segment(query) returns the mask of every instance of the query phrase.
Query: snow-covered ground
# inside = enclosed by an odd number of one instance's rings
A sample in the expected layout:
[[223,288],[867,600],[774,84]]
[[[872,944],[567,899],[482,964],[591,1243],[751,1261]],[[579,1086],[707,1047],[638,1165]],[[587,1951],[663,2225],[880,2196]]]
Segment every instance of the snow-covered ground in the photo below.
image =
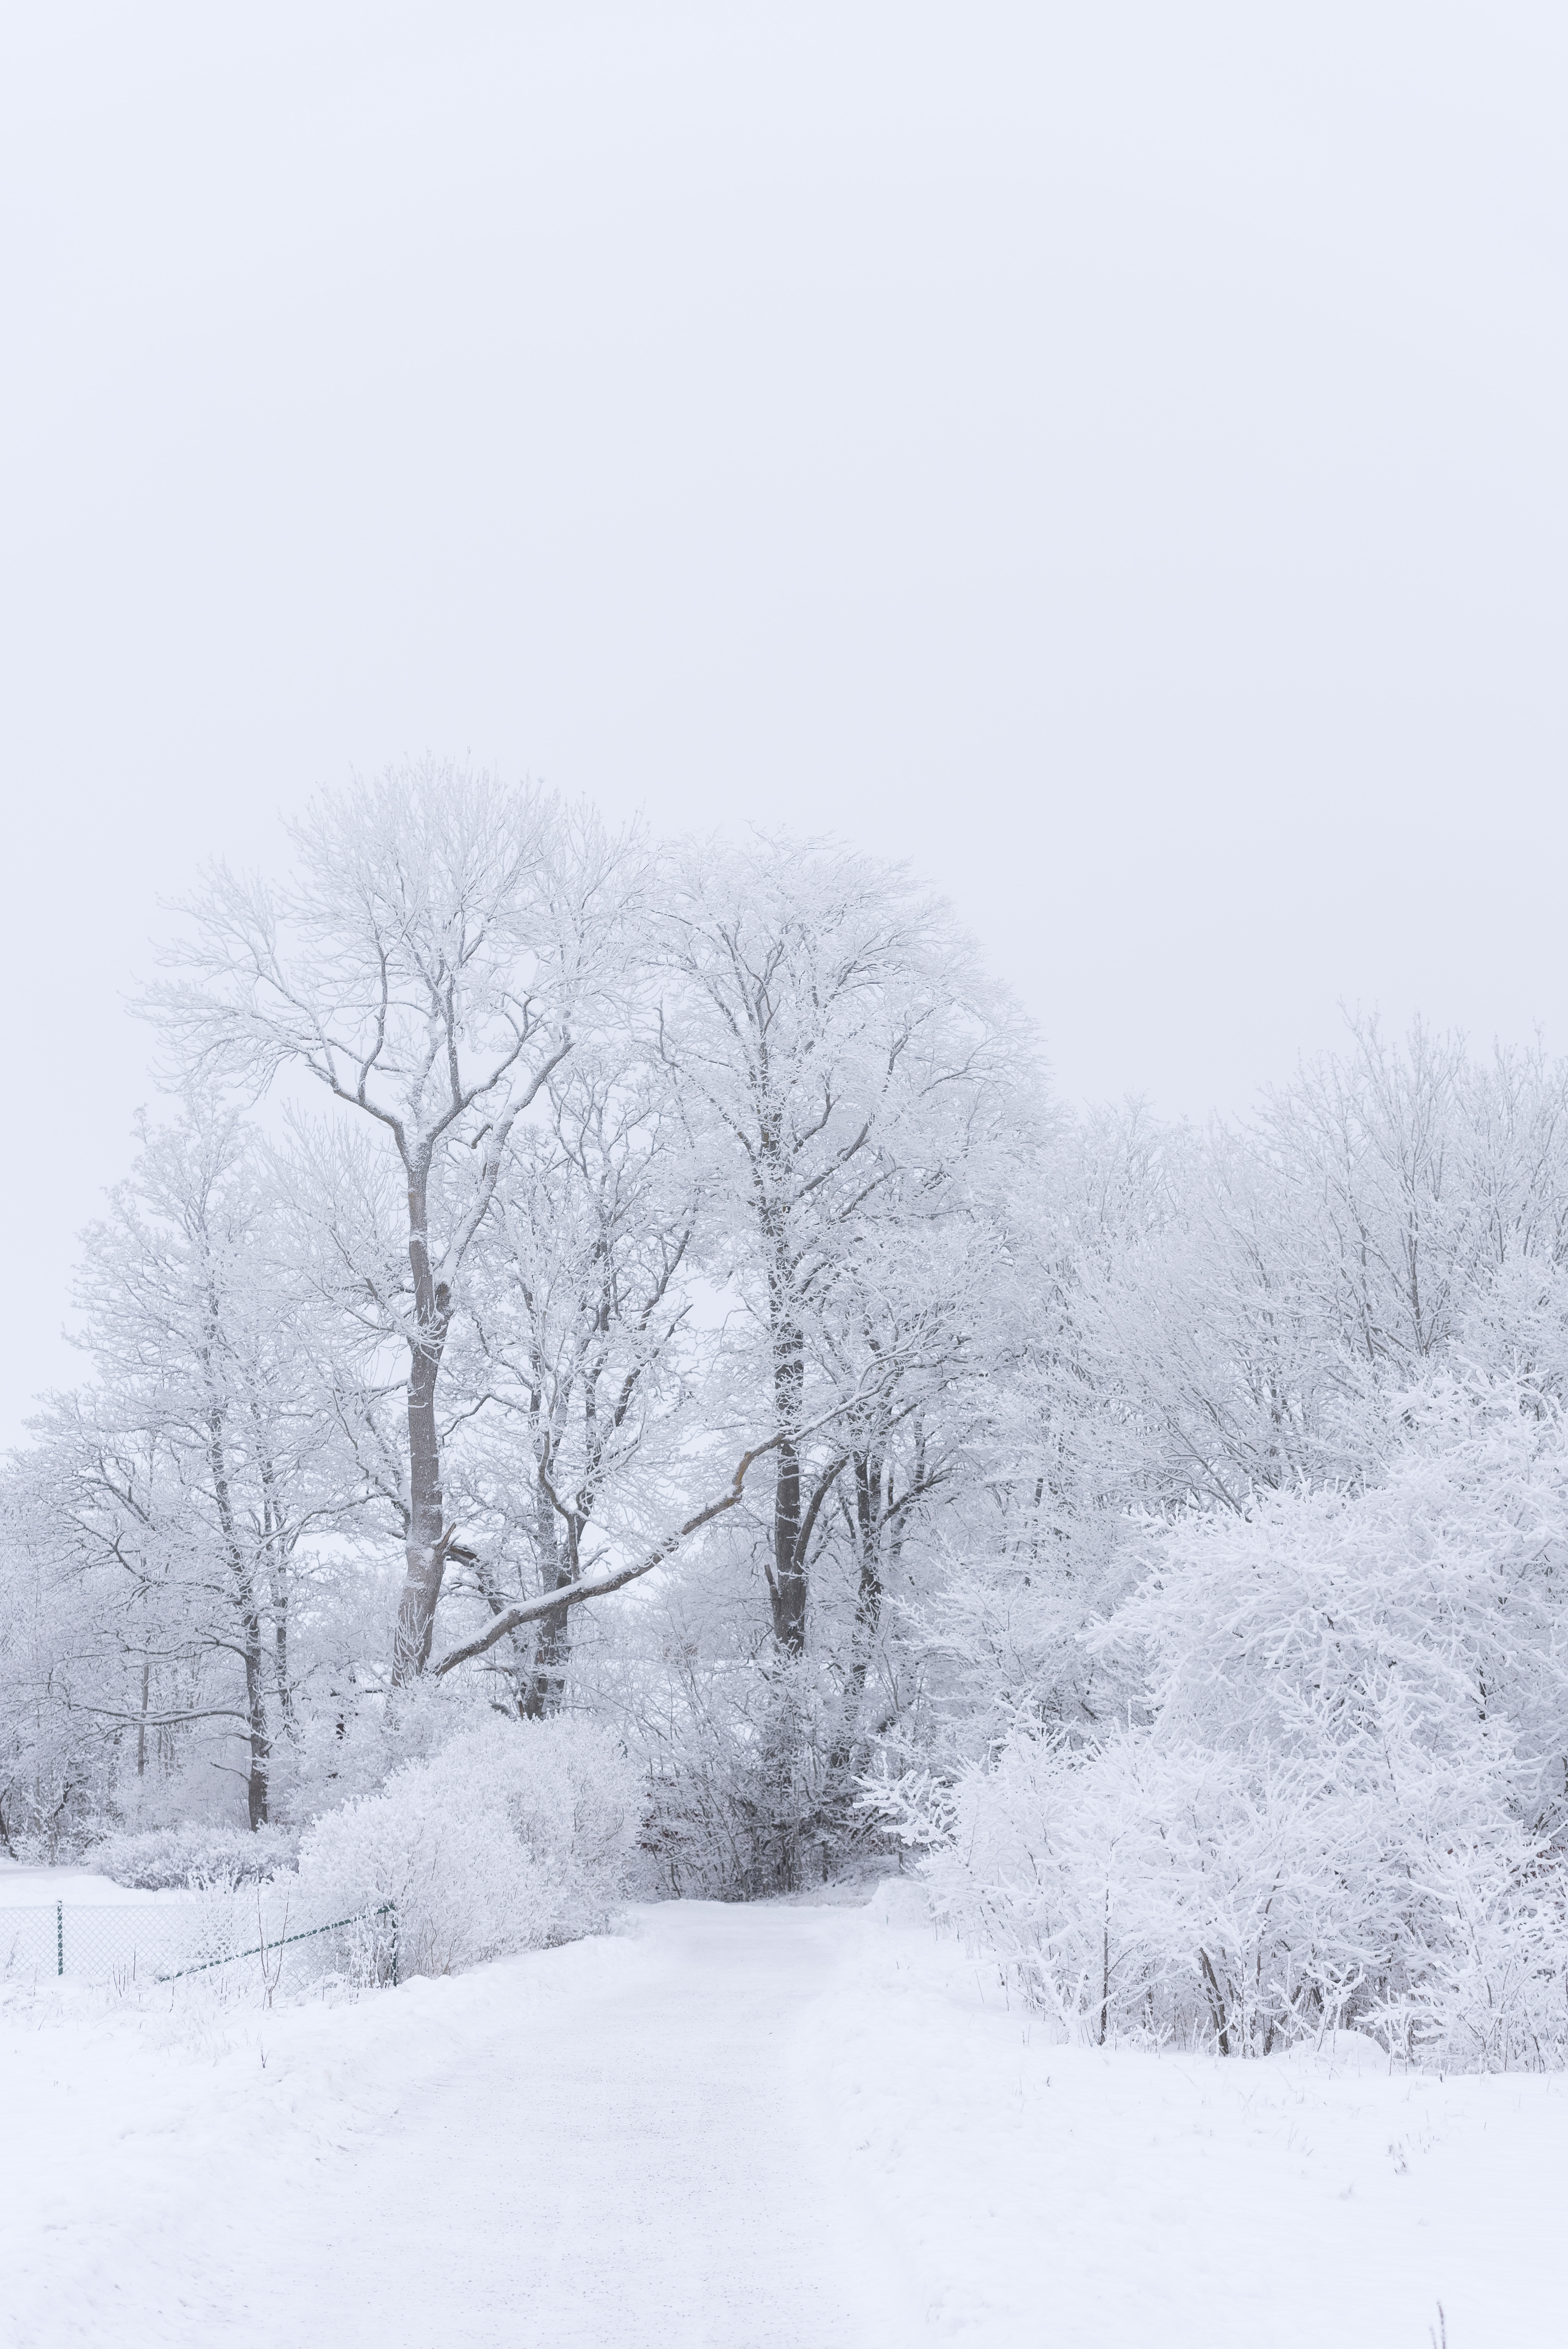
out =
[[0,2337],[9,2349],[77,2343],[291,2349],[895,2349],[920,2339],[1026,2349],[1426,2349],[1443,2302],[1449,2349],[1555,2349],[1564,2337],[1558,2234],[1568,2177],[1568,2084],[1555,2078],[1389,2078],[1362,2046],[1256,2064],[1064,2049],[1007,2006],[993,1973],[912,1920],[908,1889],[889,1887],[869,1907],[683,1904],[630,1911],[622,1934],[345,2002],[256,2012],[181,1986],[134,2007],[82,1986],[7,1995],[0,2017]]
[[72,1867],[34,1868],[0,1858],[0,1909],[46,1907],[57,1901],[98,1907],[136,1906],[181,1900],[186,1896],[178,1893],[154,1892],[126,1888],[94,1871]]

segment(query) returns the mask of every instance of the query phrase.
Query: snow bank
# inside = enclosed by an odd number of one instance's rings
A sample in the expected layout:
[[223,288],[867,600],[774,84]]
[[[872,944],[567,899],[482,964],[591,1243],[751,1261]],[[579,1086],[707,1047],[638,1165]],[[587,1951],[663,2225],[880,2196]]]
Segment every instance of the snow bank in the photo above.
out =
[[1428,2349],[1441,2302],[1452,2349],[1557,2349],[1563,2336],[1556,2214],[1568,2181],[1568,2084],[1561,2075],[1459,2076],[1398,2070],[1366,2035],[1342,2031],[1310,2049],[1242,2065],[1210,2054],[1065,2045],[1056,2024],[1020,2003],[994,1961],[975,1959],[954,1937],[913,1920],[908,1885],[891,1885],[847,1928],[840,1975],[810,2017],[824,2125],[852,2167],[855,2190],[870,2199],[866,2240],[913,2283],[923,2306],[919,2338],[962,2342],[967,2349]]

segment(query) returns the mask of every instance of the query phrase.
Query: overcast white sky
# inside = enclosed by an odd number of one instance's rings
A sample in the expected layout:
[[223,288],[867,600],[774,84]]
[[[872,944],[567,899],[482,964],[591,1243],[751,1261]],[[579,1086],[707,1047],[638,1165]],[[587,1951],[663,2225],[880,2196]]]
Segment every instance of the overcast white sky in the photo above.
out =
[[0,1434],[74,1364],[59,1341],[75,1232],[126,1164],[147,1047],[118,1000],[200,860],[273,856],[276,819],[316,785],[426,748],[527,772],[672,829],[759,819],[908,856],[945,887],[1036,1014],[1068,1097],[1143,1092],[1171,1112],[1229,1108],[1336,1036],[1340,999],[1563,1047],[1566,15],[1559,4],[864,4],[510,5],[78,6],[13,9],[0,67],[0,215],[4,220],[4,754],[7,817],[5,1210],[14,1270]]

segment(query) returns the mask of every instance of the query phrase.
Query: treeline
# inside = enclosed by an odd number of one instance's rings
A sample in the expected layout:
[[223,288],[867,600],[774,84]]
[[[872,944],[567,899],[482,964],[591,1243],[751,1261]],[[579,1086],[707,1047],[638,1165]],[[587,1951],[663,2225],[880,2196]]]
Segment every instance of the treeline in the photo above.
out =
[[295,832],[294,878],[276,889],[212,874],[146,1009],[162,1031],[170,1101],[85,1247],[77,1307],[92,1375],[46,1404],[5,1485],[0,1802],[13,1851],[77,1847],[113,1829],[208,1818],[294,1826],[363,1791],[474,1714],[590,1716],[642,1772],[645,1849],[672,1889],[746,1894],[809,1881],[894,1836],[931,1848],[940,1897],[1072,2031],[1196,2038],[1247,2053],[1338,2020],[1490,2062],[1551,2054],[1564,2002],[1558,1847],[1568,1769],[1563,1679],[1562,1402],[1568,1366],[1568,1073],[1539,1051],[1480,1059],[1419,1030],[1396,1047],[1367,1028],[1237,1125],[1167,1129],[1135,1106],[1075,1120],[1051,1107],[1029,1030],[936,903],[896,867],[788,839],[665,848],[536,793],[428,767],[323,802]]
[[424,768],[324,803],[296,830],[294,877],[278,889],[213,874],[147,1010],[161,1030],[172,1101],[86,1246],[77,1304],[95,1377],[46,1406],[5,1490],[6,1837],[72,1838],[113,1819],[242,1805],[252,1827],[284,1817],[422,1682],[465,1682],[521,1718],[587,1708],[614,1715],[657,1757],[662,1830],[680,1844],[713,1769],[755,1778],[753,1827],[700,1861],[750,1883],[793,1874],[821,1822],[799,1792],[798,1714],[844,1812],[859,1773],[905,1703],[883,1617],[986,1452],[993,1381],[1023,1342],[1010,1222],[1043,1137],[1030,1043],[939,905],[893,869],[789,841],[662,851],[538,793]]

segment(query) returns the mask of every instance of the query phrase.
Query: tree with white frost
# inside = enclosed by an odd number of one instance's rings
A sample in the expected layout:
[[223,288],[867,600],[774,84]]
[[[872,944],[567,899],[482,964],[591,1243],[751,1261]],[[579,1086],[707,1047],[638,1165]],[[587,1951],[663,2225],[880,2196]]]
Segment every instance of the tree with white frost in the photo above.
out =
[[[664,983],[658,1022],[659,1047],[704,1133],[717,1211],[707,1251],[714,1276],[736,1292],[756,1333],[758,1384],[779,1440],[764,1564],[773,1636],[786,1656],[805,1652],[812,1543],[835,1489],[855,1464],[870,1506],[873,1462],[886,1457],[878,1415],[908,1348],[925,1349],[929,1332],[895,1308],[902,1338],[885,1351],[890,1319],[876,1292],[906,1230],[972,1209],[969,1163],[998,1118],[998,1103],[1028,1085],[1029,1048],[1016,1021],[985,985],[943,905],[912,887],[901,871],[839,851],[760,838],[739,849],[692,848],[669,860],[660,876],[655,940]],[[837,1329],[835,1375],[817,1335]],[[813,1451],[807,1426],[823,1430]]]
[[[219,1729],[218,1766],[242,1778],[251,1826],[269,1820],[278,1749],[294,1731],[299,1680],[298,1592],[308,1535],[350,1506],[333,1438],[349,1399],[332,1392],[331,1352],[318,1304],[299,1277],[270,1163],[232,1111],[192,1098],[176,1123],[142,1132],[142,1151],[103,1219],[88,1230],[76,1297],[97,1380],[53,1402],[36,1424],[41,1444],[20,1485],[35,1496],[23,1537],[36,1569],[60,1595],[87,1594],[53,1673],[57,1699],[132,1757],[139,1787],[157,1752],[169,1761]],[[38,1506],[46,1481],[54,1506]]]
[[[537,1117],[520,1131],[496,1194],[482,1265],[473,1286],[468,1336],[453,1369],[454,1393],[473,1422],[461,1472],[477,1533],[457,1568],[453,1592],[468,1589],[494,1619],[520,1599],[578,1587],[593,1577],[603,1557],[648,1544],[671,1514],[671,1490],[702,1470],[714,1431],[696,1421],[702,1382],[690,1333],[694,1301],[687,1258],[698,1209],[692,1154],[668,1078],[630,1039],[583,1049],[549,1080]],[[492,1670],[503,1657],[518,1710],[527,1718],[558,1710],[572,1645],[570,1606],[561,1605],[490,1651]]]
[[444,1508],[438,1389],[474,1245],[492,1205],[513,1130],[618,985],[640,874],[634,843],[609,839],[594,821],[533,790],[505,788],[486,776],[426,764],[322,801],[292,832],[299,863],[294,879],[278,887],[217,871],[191,912],[195,934],[154,1005],[185,1067],[260,1092],[285,1071],[301,1070],[345,1110],[372,1123],[397,1170],[405,1274],[391,1281],[389,1247],[352,1269],[385,1325],[406,1347],[406,1570],[395,1635],[393,1677],[405,1682],[425,1669],[448,1557],[459,1537]]

